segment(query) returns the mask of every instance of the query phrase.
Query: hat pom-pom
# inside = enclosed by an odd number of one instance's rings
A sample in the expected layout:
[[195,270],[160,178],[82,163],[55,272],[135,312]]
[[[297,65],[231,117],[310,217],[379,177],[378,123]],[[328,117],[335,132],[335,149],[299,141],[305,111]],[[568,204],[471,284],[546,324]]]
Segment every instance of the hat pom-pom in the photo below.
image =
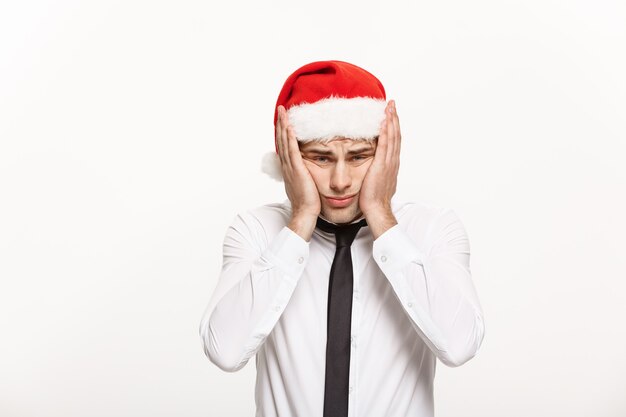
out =
[[261,171],[269,176],[276,181],[283,182],[282,169],[280,159],[278,155],[275,151],[266,153],[263,157],[261,167]]

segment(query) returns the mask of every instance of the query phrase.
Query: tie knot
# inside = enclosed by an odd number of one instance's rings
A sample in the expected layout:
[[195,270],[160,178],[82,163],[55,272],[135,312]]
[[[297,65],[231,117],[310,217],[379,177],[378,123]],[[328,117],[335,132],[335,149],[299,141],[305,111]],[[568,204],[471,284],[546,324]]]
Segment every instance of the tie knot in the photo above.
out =
[[366,219],[362,219],[358,222],[349,224],[339,225],[333,224],[326,221],[319,217],[317,219],[316,227],[326,232],[335,234],[336,240],[336,246],[339,247],[351,246],[360,228],[367,225]]

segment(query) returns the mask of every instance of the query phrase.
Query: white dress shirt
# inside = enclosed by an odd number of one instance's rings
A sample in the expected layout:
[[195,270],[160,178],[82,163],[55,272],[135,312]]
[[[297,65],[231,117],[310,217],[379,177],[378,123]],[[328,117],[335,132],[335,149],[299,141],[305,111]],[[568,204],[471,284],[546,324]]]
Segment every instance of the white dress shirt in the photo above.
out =
[[[437,358],[446,365],[452,367],[461,365],[476,355],[484,336],[483,314],[470,272],[470,246],[464,226],[453,210],[422,203],[399,203],[392,199],[392,210],[398,223],[375,240],[368,226],[360,229],[351,247],[354,276],[351,333],[352,346],[349,377],[349,417],[434,417],[433,385]],[[199,328],[205,354],[221,369],[231,372],[239,370],[255,355],[257,372],[255,391],[256,417],[323,417],[327,325],[327,306],[329,275],[335,251],[335,237],[316,228],[309,243],[287,227],[291,214],[291,206],[288,199],[281,204],[269,204],[237,215],[226,233],[223,245],[223,265],[216,288],[203,316]]]

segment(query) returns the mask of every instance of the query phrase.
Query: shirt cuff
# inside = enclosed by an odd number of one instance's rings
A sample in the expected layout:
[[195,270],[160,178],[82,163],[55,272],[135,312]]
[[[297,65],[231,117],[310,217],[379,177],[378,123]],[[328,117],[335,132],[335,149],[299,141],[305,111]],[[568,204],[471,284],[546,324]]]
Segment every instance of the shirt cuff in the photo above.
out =
[[301,275],[307,263],[309,256],[309,242],[305,241],[302,237],[285,225],[281,230],[274,238],[269,245],[264,251],[262,255],[269,263],[276,266],[285,273],[287,279],[295,283]]
[[373,256],[375,261],[384,274],[389,277],[393,275],[407,265],[412,262],[422,265],[425,257],[424,253],[420,250],[405,231],[401,229],[398,223],[387,230],[373,242]]

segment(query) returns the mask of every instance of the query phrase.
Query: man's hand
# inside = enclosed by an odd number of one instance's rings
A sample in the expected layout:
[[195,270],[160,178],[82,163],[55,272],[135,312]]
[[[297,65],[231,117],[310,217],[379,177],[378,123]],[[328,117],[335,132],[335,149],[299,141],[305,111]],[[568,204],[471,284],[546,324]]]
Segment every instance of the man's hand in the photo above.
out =
[[385,119],[381,125],[374,159],[367,172],[360,190],[359,205],[364,214],[375,239],[397,223],[391,209],[391,197],[395,194],[400,160],[400,150],[401,138],[399,122],[394,101],[390,99],[385,110]]
[[292,216],[288,227],[307,241],[309,241],[315,228],[317,218],[321,210],[321,203],[318,190],[308,170],[304,164],[293,129],[289,124],[287,114],[283,106],[279,106],[276,127],[276,140],[286,192],[292,207]]

